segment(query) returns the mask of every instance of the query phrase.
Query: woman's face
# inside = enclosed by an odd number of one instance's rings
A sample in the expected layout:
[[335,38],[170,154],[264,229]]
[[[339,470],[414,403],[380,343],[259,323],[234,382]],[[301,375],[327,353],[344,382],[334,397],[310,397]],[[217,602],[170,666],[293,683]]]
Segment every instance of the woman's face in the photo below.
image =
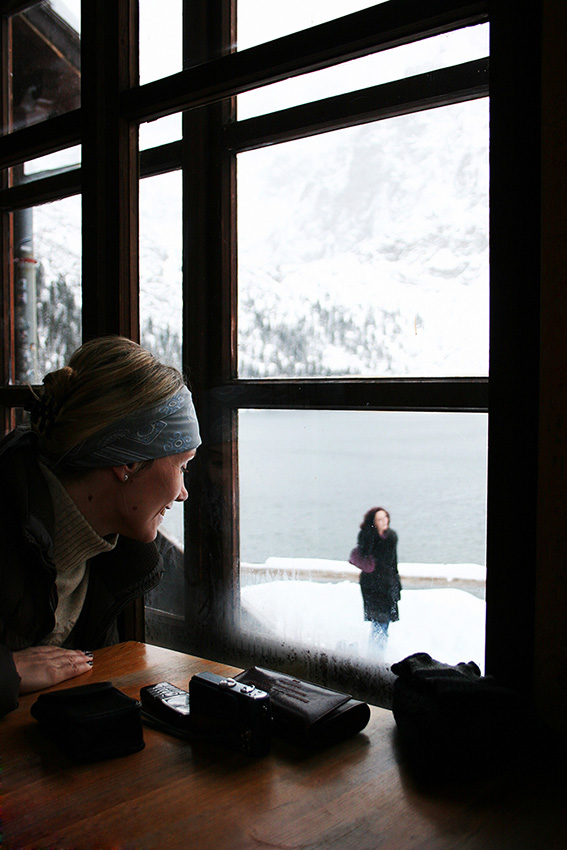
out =
[[383,510],[378,510],[374,516],[374,525],[379,534],[383,534],[388,528],[389,524],[389,518],[387,513]]
[[175,501],[185,501],[189,496],[184,484],[184,472],[188,464],[196,454],[196,449],[186,452],[157,459],[149,466],[138,471],[134,471],[122,491],[122,497],[119,507],[119,525],[117,532],[144,542],[151,542],[156,538],[159,527],[165,515],[166,510],[170,509]]

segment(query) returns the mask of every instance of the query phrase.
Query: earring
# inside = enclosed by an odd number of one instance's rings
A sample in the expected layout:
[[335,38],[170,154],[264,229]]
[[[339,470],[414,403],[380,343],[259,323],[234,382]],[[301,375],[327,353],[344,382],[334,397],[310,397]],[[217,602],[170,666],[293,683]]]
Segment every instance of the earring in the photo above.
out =
[[126,482],[128,479],[129,477],[126,473],[123,477],[123,481]]

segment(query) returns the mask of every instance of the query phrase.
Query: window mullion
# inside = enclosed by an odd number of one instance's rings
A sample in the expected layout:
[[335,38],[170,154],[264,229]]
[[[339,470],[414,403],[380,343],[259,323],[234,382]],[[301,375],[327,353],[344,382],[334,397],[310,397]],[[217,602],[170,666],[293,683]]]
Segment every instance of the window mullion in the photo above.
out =
[[83,61],[82,94],[83,133],[82,174],[83,196],[83,332],[86,337],[104,333],[120,333],[135,339],[139,337],[138,298],[138,182],[137,129],[119,113],[119,92],[138,84],[137,0],[121,0],[115,3],[93,3],[88,0],[82,3],[82,39]]
[[388,378],[378,379],[364,378],[278,379],[236,380],[214,388],[212,392],[213,397],[234,409],[243,408],[276,408],[346,410],[398,410],[487,412],[488,406],[488,378],[440,379],[398,379]]
[[[511,1],[494,4],[491,20],[491,195],[490,404],[487,525],[487,608],[486,657],[487,671],[510,685],[522,681],[523,694],[530,696],[534,681],[534,630],[538,529],[536,521],[542,500],[538,488],[538,460],[541,251],[541,25],[541,4],[535,3],[530,21],[513,14],[515,7]],[[519,512],[530,519],[512,556],[508,531],[517,524]],[[520,89],[509,68],[522,66],[525,84]]]
[[75,109],[0,137],[0,168],[21,163],[28,159],[49,154],[80,142],[81,130],[81,109]]
[[462,102],[488,95],[488,58],[445,69],[439,70],[302,105],[238,122],[228,125],[225,130],[225,138],[228,148],[241,152],[270,144],[298,139],[321,132],[349,127],[381,119],[387,119],[415,112]]
[[0,209],[8,210],[21,209],[75,195],[81,191],[81,168],[73,167],[44,178],[35,179],[22,183],[0,192]]
[[184,108],[194,108],[268,84],[393,47],[469,25],[484,22],[488,19],[488,2],[457,3],[446,0],[436,0],[425,5],[417,0],[398,1],[392,4],[380,4],[338,19],[241,51],[229,52],[220,50],[206,59],[194,51],[189,66],[182,72],[123,93],[122,102],[124,113],[133,119],[140,120],[170,114]]
[[[0,220],[1,234],[0,241],[1,306],[3,319],[4,331],[0,348],[0,377],[3,385],[9,384],[11,376],[11,356],[14,349],[13,344],[13,270],[10,254],[11,232],[11,215],[7,212],[0,212]],[[8,19],[3,16],[0,20],[0,117],[3,127],[8,126],[9,112],[9,94],[11,75],[11,25]],[[13,425],[9,410],[4,410],[1,425],[4,431],[8,430]],[[0,173],[0,189],[5,189],[8,185],[8,171],[3,169]]]
[[[238,595],[238,577],[234,558],[237,520],[236,451],[236,415],[222,402],[213,397],[211,389],[232,376],[234,368],[235,263],[234,254],[234,157],[223,148],[222,126],[233,117],[234,104],[228,100],[185,113],[183,125],[183,245],[184,291],[183,360],[195,396],[203,443],[199,450],[186,517],[185,539],[190,541],[185,553],[187,572],[186,622],[192,651],[212,653],[221,644],[226,647],[227,636],[231,633]],[[214,6],[204,0],[186,4],[184,19],[185,41],[184,48],[185,64],[203,61],[233,48],[234,0],[226,0]]]

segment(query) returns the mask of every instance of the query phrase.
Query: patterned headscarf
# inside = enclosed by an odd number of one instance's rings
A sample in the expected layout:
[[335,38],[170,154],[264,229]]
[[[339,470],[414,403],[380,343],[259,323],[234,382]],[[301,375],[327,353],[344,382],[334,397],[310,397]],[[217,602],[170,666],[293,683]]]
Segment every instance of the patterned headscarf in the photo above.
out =
[[190,391],[184,386],[174,395],[155,406],[134,412],[97,432],[72,448],[61,459],[66,466],[77,468],[97,468],[115,466],[154,459],[195,449],[201,444],[198,422]]

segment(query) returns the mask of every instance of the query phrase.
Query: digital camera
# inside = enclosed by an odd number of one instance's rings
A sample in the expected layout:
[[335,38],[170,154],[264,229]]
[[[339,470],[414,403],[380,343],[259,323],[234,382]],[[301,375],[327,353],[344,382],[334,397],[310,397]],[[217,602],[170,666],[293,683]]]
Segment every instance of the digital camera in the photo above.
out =
[[272,733],[272,720],[270,698],[268,693],[252,685],[245,684],[228,677],[209,672],[203,672],[193,676],[189,683],[191,725],[193,732],[200,737],[218,740],[251,756],[261,756],[266,754],[270,748]]

